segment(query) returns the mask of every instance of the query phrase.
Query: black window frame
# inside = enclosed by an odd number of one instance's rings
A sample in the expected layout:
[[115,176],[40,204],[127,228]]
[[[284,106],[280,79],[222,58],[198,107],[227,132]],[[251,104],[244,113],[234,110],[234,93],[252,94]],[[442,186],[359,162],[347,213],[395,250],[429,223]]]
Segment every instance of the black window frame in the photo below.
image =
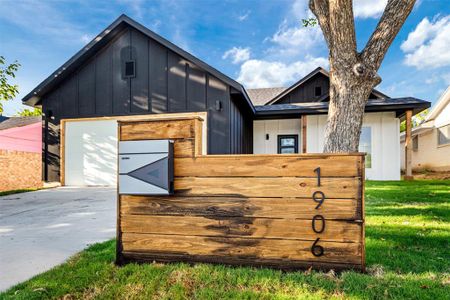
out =
[[[322,91],[322,86],[315,86],[314,91],[314,95],[315,97],[319,97],[322,96],[323,92]],[[319,92],[319,93],[316,92],[320,91]]]
[[[134,60],[126,60],[125,62],[124,60],[123,74],[123,78],[135,78],[136,76],[136,61]],[[127,66],[128,64],[132,64],[132,74],[127,74]]]
[[281,140],[286,138],[293,138],[295,142],[294,143],[294,153],[296,154],[300,153],[298,151],[298,135],[278,135],[278,145],[277,150],[278,154],[282,154],[281,151],[284,148],[292,148],[292,146],[281,146]]

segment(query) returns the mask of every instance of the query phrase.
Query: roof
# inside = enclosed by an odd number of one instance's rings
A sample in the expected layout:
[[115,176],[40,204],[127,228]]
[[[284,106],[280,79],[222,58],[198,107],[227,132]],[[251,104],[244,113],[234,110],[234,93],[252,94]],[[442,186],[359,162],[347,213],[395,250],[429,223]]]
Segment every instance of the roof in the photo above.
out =
[[450,86],[448,86],[446,90],[439,99],[433,107],[432,109],[426,118],[424,122],[432,121],[433,120],[437,117],[438,117],[441,112],[450,104]]
[[8,119],[9,118],[1,115],[0,116],[0,123]]
[[[274,104],[275,103],[285,96],[304,83],[310,79],[318,74],[322,74],[327,77],[329,77],[329,73],[323,68],[319,67],[314,70],[289,87],[284,90],[284,91],[277,95],[266,103],[266,105]],[[377,97],[382,98],[389,98],[388,96],[373,88],[372,93],[375,94]]]
[[11,128],[20,127],[37,123],[42,121],[42,117],[40,116],[28,116],[24,117],[11,117],[4,121],[0,123],[0,130],[3,130]]
[[286,87],[275,87],[271,88],[263,88],[247,89],[247,92],[250,98],[250,99],[254,105],[264,105],[276,96],[285,90],[286,90]]
[[23,103],[30,106],[34,106],[39,104],[42,96],[44,95],[66,78],[117,35],[127,26],[132,27],[148,37],[153,39],[185,59],[191,61],[198,66],[229,85],[243,94],[253,112],[254,108],[244,88],[241,84],[189,53],[127,16],[122,13],[115,21],[99,34],[90,42],[42,82],[22,99]]
[[[310,103],[288,104],[279,104],[256,106],[256,117],[262,119],[267,118],[290,117],[297,117],[304,114],[308,115],[319,114],[324,114],[328,113],[328,102],[308,102]],[[406,110],[412,109],[414,115],[430,107],[431,103],[420,99],[409,97],[403,98],[371,99],[368,100],[365,108],[365,112],[395,111],[397,117],[403,117]]]

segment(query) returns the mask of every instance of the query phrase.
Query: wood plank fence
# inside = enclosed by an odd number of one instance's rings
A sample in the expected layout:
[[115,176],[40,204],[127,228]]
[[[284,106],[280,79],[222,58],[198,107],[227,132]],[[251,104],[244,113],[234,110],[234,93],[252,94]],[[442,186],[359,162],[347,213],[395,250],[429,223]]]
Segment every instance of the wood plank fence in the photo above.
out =
[[175,194],[171,196],[143,196],[119,195],[118,200],[117,263],[123,263],[131,261],[202,262],[273,267],[284,269],[306,268],[311,267],[325,269],[365,269],[364,247],[364,157],[362,153],[346,154],[247,155],[201,155],[202,123],[201,118],[188,118],[181,120],[133,121],[119,122],[119,140],[174,139],[174,149]]

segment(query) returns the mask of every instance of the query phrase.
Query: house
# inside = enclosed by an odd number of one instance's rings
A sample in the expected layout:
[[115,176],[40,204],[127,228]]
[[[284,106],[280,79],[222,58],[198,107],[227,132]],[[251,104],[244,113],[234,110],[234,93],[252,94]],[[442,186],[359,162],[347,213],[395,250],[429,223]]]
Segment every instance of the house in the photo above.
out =
[[9,150],[30,152],[37,153],[41,153],[42,149],[42,124],[41,126],[42,118],[39,116],[28,116],[24,117],[13,117],[7,118],[2,122],[0,124],[0,150]]
[[42,119],[39,115],[38,117],[15,117],[7,118],[0,123],[0,191],[40,187],[42,184],[42,124]]
[[[205,119],[205,131],[204,154],[238,154],[290,152],[320,152],[323,144],[323,134],[328,106],[328,73],[320,67],[292,86],[286,89],[247,90],[239,83],[126,16],[122,15],[89,43],[22,99],[24,104],[41,107],[45,115],[43,123],[43,173],[45,181],[60,181],[67,185],[113,185],[116,181],[117,159],[117,120],[155,117],[197,115]],[[375,179],[400,179],[399,148],[399,123],[407,111],[419,112],[430,106],[429,102],[412,98],[393,99],[375,90],[366,108],[365,125],[363,131],[363,150],[368,152],[367,177]]]
[[[450,171],[450,85],[434,106],[422,124],[412,130],[411,136],[412,140],[412,149],[411,162],[413,170]],[[405,170],[405,158],[404,151],[401,152],[401,167]],[[402,150],[405,144],[405,134],[403,133],[400,142]]]

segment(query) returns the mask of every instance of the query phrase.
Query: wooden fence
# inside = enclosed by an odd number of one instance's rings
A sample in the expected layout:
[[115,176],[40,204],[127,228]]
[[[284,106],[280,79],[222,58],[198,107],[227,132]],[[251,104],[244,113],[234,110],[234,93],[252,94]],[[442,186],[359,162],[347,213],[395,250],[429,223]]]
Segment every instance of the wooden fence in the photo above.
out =
[[118,201],[117,262],[122,263],[130,261],[164,261],[205,262],[274,267],[284,269],[292,269],[312,267],[326,269],[364,269],[364,160],[363,154],[239,155],[201,155],[201,118],[132,122],[119,122],[119,140],[170,139],[174,140],[175,195],[171,196],[142,196],[120,195]]

